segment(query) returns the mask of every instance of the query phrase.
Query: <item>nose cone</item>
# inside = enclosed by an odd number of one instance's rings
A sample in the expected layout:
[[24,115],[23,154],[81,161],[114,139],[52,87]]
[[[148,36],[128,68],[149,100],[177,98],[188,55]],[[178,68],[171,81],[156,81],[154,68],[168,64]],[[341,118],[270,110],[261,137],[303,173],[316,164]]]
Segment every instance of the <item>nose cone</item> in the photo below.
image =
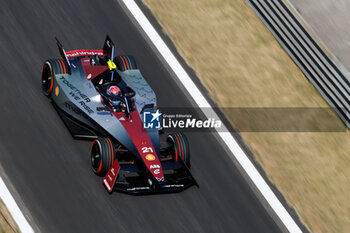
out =
[[153,159],[152,162],[149,163],[148,168],[149,170],[156,179],[159,182],[164,181],[164,177],[161,165],[159,159],[154,155],[146,155],[146,162],[148,157]]
[[164,177],[161,164],[156,151],[149,136],[147,131],[143,129],[143,124],[140,117],[139,113],[137,111],[133,111],[130,113],[131,119],[119,120],[121,117],[126,116],[122,113],[118,112],[113,112],[113,114],[124,127],[137,150],[139,155],[143,161],[146,167],[152,174],[155,179],[159,182],[164,181]]

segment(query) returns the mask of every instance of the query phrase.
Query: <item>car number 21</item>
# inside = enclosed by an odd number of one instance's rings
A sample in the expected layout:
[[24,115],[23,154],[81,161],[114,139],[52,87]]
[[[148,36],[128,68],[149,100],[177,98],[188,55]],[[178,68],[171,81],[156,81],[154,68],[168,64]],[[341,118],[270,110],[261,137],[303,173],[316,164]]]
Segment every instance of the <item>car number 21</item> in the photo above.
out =
[[141,148],[142,152],[142,153],[146,153],[153,152],[153,149],[150,147],[143,147]]

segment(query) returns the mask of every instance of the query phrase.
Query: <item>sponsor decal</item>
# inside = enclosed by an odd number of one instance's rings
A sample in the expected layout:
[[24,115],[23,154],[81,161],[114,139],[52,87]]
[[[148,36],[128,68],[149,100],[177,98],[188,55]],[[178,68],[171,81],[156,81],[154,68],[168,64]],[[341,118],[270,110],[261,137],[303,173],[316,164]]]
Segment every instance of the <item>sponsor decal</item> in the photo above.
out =
[[55,90],[55,95],[58,96],[59,94],[59,87],[56,87]]
[[146,129],[160,129],[161,127],[161,114],[157,108],[156,112],[155,110],[145,111],[143,117],[143,127]]
[[156,169],[155,171],[154,169],[154,174],[159,174],[160,173],[160,169]]
[[142,190],[148,190],[151,188],[147,187],[136,187],[132,188],[127,188],[127,191],[131,191]]
[[151,166],[150,164],[150,169],[159,168],[161,167],[157,164],[152,164]]
[[144,157],[149,161],[151,161],[155,160],[155,156],[152,154],[148,154]]
[[66,55],[68,58],[72,57],[83,56],[96,55],[103,56],[103,52],[102,51],[86,50],[76,50],[72,51],[68,51],[67,50]]
[[85,118],[88,119],[86,115],[86,114],[83,113],[80,109],[76,107],[70,102],[65,102],[65,107],[71,111],[72,111],[80,116]]
[[103,180],[103,181],[105,185],[109,192],[111,191],[111,188],[108,183],[106,179]]
[[82,107],[90,114],[94,113],[94,111],[83,101],[81,101],[79,102]]
[[112,70],[117,68],[115,63],[113,61],[109,60],[108,62],[107,60],[107,63],[109,70]]
[[104,178],[103,180],[104,184],[110,193],[112,191],[115,184],[115,182],[117,178],[118,173],[120,169],[120,166],[118,162],[116,161],[115,161],[112,166],[112,167],[108,172]]
[[182,184],[172,184],[168,185],[164,185],[162,186],[166,188],[179,187],[184,187],[184,185]]
[[71,90],[69,93],[69,95],[81,105],[83,109],[84,109],[90,114],[94,113],[94,111],[85,103],[87,103],[91,102],[90,98],[83,93],[68,81],[62,76],[60,79],[67,87],[71,89]]
[[[151,152],[152,154],[153,150],[152,147],[143,147],[141,148],[142,152],[143,153],[147,153]],[[145,143],[145,141],[142,141],[142,143]]]
[[213,118],[210,118],[206,120],[202,120],[194,118],[190,118],[183,120],[174,120],[170,118],[169,117],[166,121],[164,118],[163,123],[163,128],[220,128],[222,123],[222,122]]
[[77,100],[82,99],[86,102],[91,102],[91,100],[83,93],[73,85],[70,83],[62,76],[60,79],[62,80],[63,84],[64,84],[72,90],[70,93],[70,95],[71,95]]

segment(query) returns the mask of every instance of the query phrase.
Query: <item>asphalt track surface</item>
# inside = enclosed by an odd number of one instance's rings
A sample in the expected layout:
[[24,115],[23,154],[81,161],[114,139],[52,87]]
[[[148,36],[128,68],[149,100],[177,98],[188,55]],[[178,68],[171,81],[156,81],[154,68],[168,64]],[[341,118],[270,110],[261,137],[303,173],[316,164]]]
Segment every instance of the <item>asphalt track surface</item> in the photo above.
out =
[[119,2],[114,0],[94,1],[77,0],[73,1],[10,1],[2,0],[0,11],[0,40],[1,100],[0,163],[23,202],[35,231],[52,232],[280,232],[279,227],[263,206],[238,170],[229,158],[226,151],[211,133],[195,133],[187,134],[191,146],[192,162],[192,171],[201,188],[193,187],[181,193],[145,196],[132,196],[118,193],[108,194],[100,178],[94,175],[90,167],[90,142],[74,140],[50,103],[41,93],[40,78],[42,64],[45,59],[59,57],[54,38],[58,37],[67,50],[82,48],[100,49],[107,32],[116,43],[116,54],[132,54],[136,59],[143,75],[155,91],[160,106],[175,107],[190,107],[191,103],[180,87],[135,26]]

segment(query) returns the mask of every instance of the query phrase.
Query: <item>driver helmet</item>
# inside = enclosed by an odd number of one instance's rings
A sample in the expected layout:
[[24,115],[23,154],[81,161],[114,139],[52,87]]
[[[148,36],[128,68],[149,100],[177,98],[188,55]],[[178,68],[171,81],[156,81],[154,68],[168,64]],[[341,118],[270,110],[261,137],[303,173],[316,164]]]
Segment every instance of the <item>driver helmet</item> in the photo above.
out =
[[112,97],[120,97],[121,95],[121,91],[119,87],[114,85],[112,86],[110,86],[107,90],[107,94]]
[[121,101],[120,100],[116,100],[113,98],[118,97],[122,96],[121,95],[121,91],[119,87],[114,85],[112,86],[110,86],[107,90],[107,95],[111,97],[110,102],[110,104],[114,106],[118,106],[119,105]]

